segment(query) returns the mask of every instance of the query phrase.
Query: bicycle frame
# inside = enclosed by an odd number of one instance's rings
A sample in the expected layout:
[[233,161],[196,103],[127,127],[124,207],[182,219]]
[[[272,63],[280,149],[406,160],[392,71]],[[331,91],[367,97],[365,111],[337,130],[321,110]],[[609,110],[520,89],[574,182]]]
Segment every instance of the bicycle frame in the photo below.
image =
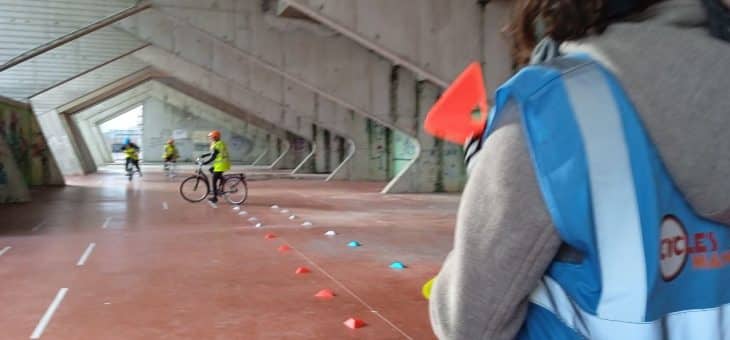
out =
[[[245,181],[247,177],[242,173],[234,173],[232,174],[228,174],[223,176],[221,181],[219,182],[218,191],[221,194],[225,194],[224,188],[225,180],[232,178],[238,178]],[[204,178],[204,180],[208,183],[210,190],[213,190],[212,185],[213,185],[203,169],[203,163],[198,159],[196,162],[198,166],[195,172],[196,175]],[[195,188],[197,190],[197,182]]]
[[[198,167],[195,172],[196,175],[201,177],[205,180],[209,187],[210,189],[210,181],[208,177],[205,173],[203,169],[203,165],[202,162],[198,161],[198,163],[197,161]],[[197,182],[195,188],[197,191]]]

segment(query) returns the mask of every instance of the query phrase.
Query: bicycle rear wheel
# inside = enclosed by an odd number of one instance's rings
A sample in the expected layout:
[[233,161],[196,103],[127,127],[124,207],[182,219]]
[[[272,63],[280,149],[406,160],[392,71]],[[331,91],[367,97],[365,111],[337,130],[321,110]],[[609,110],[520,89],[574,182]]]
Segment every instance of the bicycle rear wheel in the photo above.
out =
[[206,178],[201,176],[190,176],[181,182],[179,190],[180,194],[182,198],[189,202],[194,203],[199,202],[203,200],[208,196],[209,192],[209,186],[208,182]]
[[246,180],[238,177],[225,178],[221,186],[225,197],[225,198],[230,204],[237,205],[243,204],[247,198],[248,191],[247,190],[247,185]]

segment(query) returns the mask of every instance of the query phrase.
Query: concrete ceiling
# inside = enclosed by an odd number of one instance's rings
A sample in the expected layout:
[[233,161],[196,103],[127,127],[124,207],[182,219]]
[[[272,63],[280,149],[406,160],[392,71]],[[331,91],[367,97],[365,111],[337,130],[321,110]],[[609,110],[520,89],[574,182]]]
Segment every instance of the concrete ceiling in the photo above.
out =
[[130,6],[134,5],[135,0],[107,0],[103,1],[93,0],[0,0],[0,52],[0,63],[4,63],[13,58],[25,52],[68,33],[83,27]]
[[34,110],[38,115],[55,109],[74,100],[138,71],[143,69],[148,66],[132,56],[128,56],[118,60],[113,63],[103,66],[94,72],[83,75],[33,98],[31,102]]
[[[0,0],[0,64],[3,64],[24,53],[134,5],[135,0]],[[107,27],[94,32],[0,72],[0,92],[4,96],[15,100],[27,102],[30,97],[63,81],[141,47],[145,44],[129,34],[114,27]]]

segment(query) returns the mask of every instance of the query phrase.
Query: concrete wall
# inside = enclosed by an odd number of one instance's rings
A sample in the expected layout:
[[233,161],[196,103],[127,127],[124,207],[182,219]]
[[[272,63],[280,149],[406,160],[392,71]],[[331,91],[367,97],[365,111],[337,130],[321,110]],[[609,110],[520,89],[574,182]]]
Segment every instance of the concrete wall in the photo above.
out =
[[266,142],[266,134],[259,130],[251,129],[233,129],[212,120],[206,119],[204,114],[198,115],[192,113],[162,102],[155,98],[145,100],[143,108],[143,141],[141,147],[144,153],[143,160],[147,162],[160,162],[163,148],[168,138],[170,138],[175,130],[186,133],[187,138],[176,139],[175,143],[183,161],[191,161],[202,154],[209,152],[209,143],[207,139],[207,133],[212,130],[221,130],[222,138],[227,144],[231,161],[237,163],[250,164],[269,146]]
[[449,82],[472,61],[481,61],[486,68],[485,78],[489,87],[492,91],[510,76],[512,67],[509,45],[502,31],[509,19],[514,1],[504,0],[492,0],[485,6],[481,6],[477,0],[397,0],[279,0],[280,13],[286,15],[287,8],[306,8],[323,17],[330,27],[347,36],[356,37],[377,47],[376,52],[386,52],[429,72],[442,81]]
[[[215,75],[198,76],[191,79],[184,75],[185,79],[212,89],[228,89],[228,94],[221,90],[223,96],[229,95],[231,100],[251,108],[260,115],[279,122],[289,129],[309,138],[314,138],[311,127],[313,123],[333,133],[345,136],[363,141],[368,141],[366,119],[362,117],[352,118],[337,116],[338,112],[348,112],[341,110],[342,105],[336,104],[319,93],[315,93],[288,78],[250,61],[245,53],[223,40],[215,38],[198,28],[191,28],[173,19],[167,19],[163,13],[146,13],[147,17],[139,17],[136,22],[126,23],[124,27],[133,33],[139,34],[159,46],[171,46],[176,56],[186,62],[208,70]],[[388,177],[386,168],[377,171],[377,160],[382,157],[376,153],[371,155],[367,144],[363,144],[364,152],[360,152],[359,161],[352,162],[358,166],[350,172],[352,179],[386,180]],[[137,54],[140,58],[177,75],[184,72],[189,73],[192,69],[177,61],[180,66],[171,66],[171,55],[162,53],[153,49],[148,49]],[[383,65],[383,86],[369,86],[367,92],[372,88],[377,88],[383,98],[388,97],[387,84],[389,75],[387,65]],[[326,150],[320,150],[315,158],[313,171],[328,171],[323,167],[326,160]],[[187,44],[181,41],[193,39],[204,45],[202,49],[190,50],[183,47]],[[214,86],[218,77],[232,85]],[[354,95],[358,91],[352,90],[351,94],[353,98],[364,98],[370,95]],[[361,81],[343,82],[342,86],[353,86]],[[171,36],[158,34],[160,30],[171,30]],[[149,27],[145,22],[154,22],[158,24],[156,29]],[[347,57],[342,55],[339,64],[346,63]],[[369,54],[369,59],[383,61],[376,56]],[[281,108],[280,115],[275,114],[277,106]],[[159,22],[168,23],[160,28]],[[315,169],[318,161],[321,169]],[[222,15],[218,10],[214,15]],[[249,72],[240,72],[235,70],[246,70]],[[204,51],[211,47],[210,53]],[[359,46],[350,44],[354,49]],[[297,63],[307,62],[301,60]]]
[[[157,152],[176,129],[185,129],[188,135],[184,140],[179,141],[183,158],[192,159],[198,155],[193,153],[195,147],[192,141],[192,131],[202,131],[202,144],[208,145],[205,134],[212,129],[219,129],[244,138],[233,138],[229,140],[230,147],[235,148],[239,154],[232,153],[234,161],[249,163],[267,150],[270,145],[269,139],[285,138],[285,133],[240,112],[230,113],[196,99],[172,87],[178,83],[150,80],[117,96],[105,100],[75,114],[74,119],[95,161],[105,163],[110,158],[109,147],[102,138],[97,138],[98,130],[97,125],[146,102],[146,111],[156,118],[151,122],[153,131],[145,125],[148,144],[143,148],[148,150],[151,146],[155,151],[143,153],[145,161],[160,162],[161,151]],[[267,125],[268,129],[264,129],[252,123]],[[163,119],[164,127],[161,131],[159,119]],[[276,151],[271,151],[272,157],[278,157]],[[189,146],[190,152],[185,151]]]
[[[416,77],[408,70],[394,66],[387,60],[353,41],[316,24],[279,18],[272,14],[262,12],[260,6],[250,3],[216,3],[213,9],[211,4],[156,1],[163,10],[149,11],[120,25],[126,30],[168,51],[164,54],[154,49],[147,49],[136,54],[145,61],[172,73],[171,56],[208,71],[209,75],[197,77],[196,86],[217,88],[210,73],[234,86],[224,86],[229,92],[236,91],[235,101],[257,95],[258,104],[266,103],[257,114],[271,116],[277,106],[281,107],[280,121],[290,129],[315,140],[310,129],[312,123],[354,140],[357,151],[350,168],[346,171],[351,179],[388,180],[397,174],[396,168],[407,166],[431,166],[436,163],[409,163],[402,151],[393,159],[395,151],[419,149],[393,143],[420,143],[415,111],[417,86]],[[426,192],[448,187],[432,182],[433,176],[420,181],[411,181],[402,191]],[[312,171],[324,171],[327,156],[318,153],[311,167]],[[391,130],[396,128],[414,139],[396,138]],[[347,112],[353,112],[359,117],[348,117]],[[190,68],[175,66],[177,70]]]

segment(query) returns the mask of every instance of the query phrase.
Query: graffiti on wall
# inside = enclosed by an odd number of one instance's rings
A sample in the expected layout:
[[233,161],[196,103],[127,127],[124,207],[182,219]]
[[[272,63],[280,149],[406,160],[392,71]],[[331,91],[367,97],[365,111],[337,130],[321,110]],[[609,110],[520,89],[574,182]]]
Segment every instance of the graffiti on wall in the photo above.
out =
[[231,137],[230,144],[229,148],[237,153],[241,155],[248,155],[253,149],[253,142],[249,139],[243,136],[233,135]]
[[40,185],[55,185],[62,184],[63,180],[60,172],[54,161],[47,143],[42,133],[35,116],[29,108],[21,108],[2,103],[0,103],[0,136],[4,141],[9,149],[21,174],[27,185],[35,186]]
[[389,155],[390,151],[388,148],[388,128],[368,119],[366,129],[367,128],[369,156],[370,160],[368,169],[370,178],[386,180],[389,175]]
[[29,201],[30,199],[27,186],[18,168],[12,151],[8,146],[4,139],[0,139],[0,203],[23,202]]

